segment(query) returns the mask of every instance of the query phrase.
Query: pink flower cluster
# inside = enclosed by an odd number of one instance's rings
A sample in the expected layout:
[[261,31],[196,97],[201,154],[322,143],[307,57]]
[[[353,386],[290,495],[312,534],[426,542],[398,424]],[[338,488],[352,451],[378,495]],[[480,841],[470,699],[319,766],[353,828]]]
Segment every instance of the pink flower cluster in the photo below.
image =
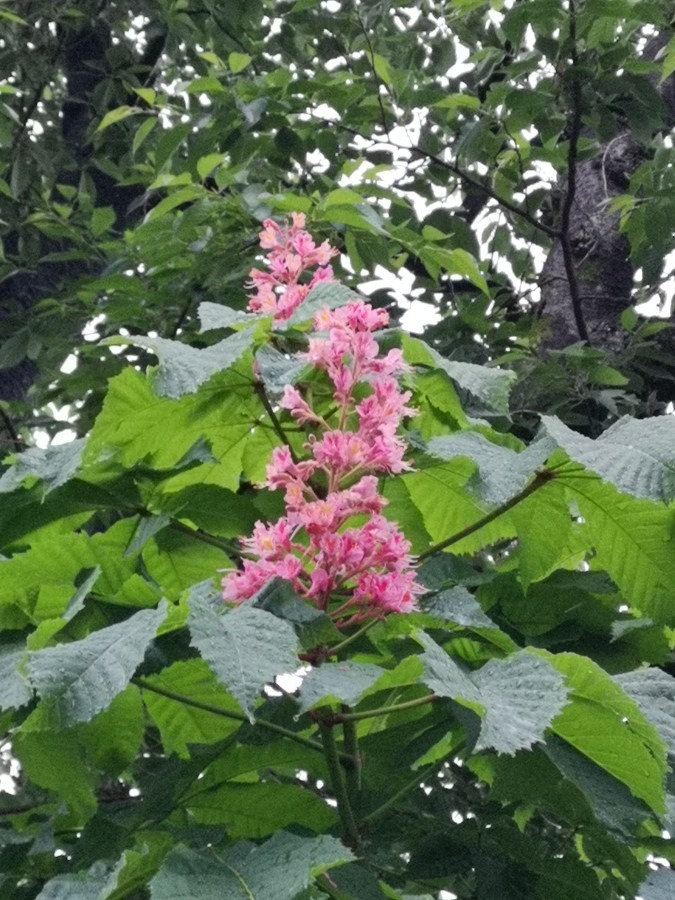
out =
[[[334,281],[330,259],[338,253],[326,240],[318,247],[309,233],[304,230],[305,216],[301,213],[293,213],[290,224],[280,225],[269,219],[264,221],[264,230],[259,234],[261,247],[269,251],[266,260],[269,272],[253,268],[250,273],[251,285],[254,291],[249,301],[249,309],[253,312],[272,314],[277,321],[287,320],[313,287],[323,281]],[[318,266],[309,280],[302,284],[299,279],[309,268]]]
[[[378,491],[377,473],[398,473],[410,468],[403,458],[405,446],[397,432],[402,419],[416,412],[407,405],[411,393],[400,391],[397,376],[405,369],[400,350],[394,349],[381,357],[373,332],[387,324],[389,315],[358,299],[332,311],[326,308],[313,317],[314,330],[305,358],[317,368],[325,371],[332,388],[333,405],[325,417],[314,410],[298,387],[286,386],[280,406],[309,431],[305,459],[299,460],[289,446],[276,447],[267,469],[266,486],[284,491],[286,514],[274,524],[257,523],[252,536],[241,541],[246,554],[240,570],[228,572],[223,581],[224,599],[237,602],[250,598],[273,576],[289,580],[296,592],[330,614],[340,627],[389,612],[410,612],[423,588],[417,583],[409,544],[397,526],[381,514],[386,501]],[[262,243],[278,255],[283,242],[287,255],[295,255],[298,247],[311,247],[298,218],[290,229],[267,224]]]

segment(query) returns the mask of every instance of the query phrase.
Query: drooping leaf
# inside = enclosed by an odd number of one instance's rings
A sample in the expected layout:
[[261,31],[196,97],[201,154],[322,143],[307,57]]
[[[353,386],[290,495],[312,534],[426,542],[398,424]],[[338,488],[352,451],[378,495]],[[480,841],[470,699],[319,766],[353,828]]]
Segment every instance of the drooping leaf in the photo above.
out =
[[499,753],[513,753],[543,740],[545,731],[565,704],[567,695],[562,678],[547,662],[525,651],[521,651],[503,660],[491,659],[475,673],[465,671],[427,635],[422,633],[417,638],[425,648],[422,658],[425,666],[424,683],[440,696],[448,697],[474,710],[482,719],[477,749],[493,748]]
[[243,354],[253,345],[254,333],[252,329],[245,329],[226,338],[214,345],[203,349],[194,348],[182,342],[156,337],[135,336],[128,341],[149,350],[159,357],[160,363],[155,379],[155,387],[158,395],[176,399],[193,392],[218,372],[226,370],[240,359]]
[[593,440],[575,432],[554,416],[542,416],[542,422],[546,431],[570,457],[596,473],[605,481],[609,481],[621,491],[640,498],[668,501],[675,498],[675,419],[672,415],[637,420],[626,415]]
[[304,712],[323,700],[333,699],[349,705],[354,705],[368,688],[372,686],[386,671],[380,667],[372,664],[348,661],[335,663],[327,663],[311,670],[303,680],[300,692],[300,711]]
[[309,321],[314,315],[325,307],[332,309],[342,306],[351,301],[364,298],[339,282],[320,282],[309,292],[304,300],[288,319],[282,323],[282,327],[287,329]]
[[28,660],[29,676],[41,699],[46,702],[64,726],[88,721],[107,706],[125,688],[144,655],[147,647],[166,614],[167,608],[164,603],[156,610],[141,610],[122,622],[94,632],[84,639],[31,653]]
[[14,463],[0,478],[0,493],[15,491],[27,478],[36,478],[42,482],[45,495],[69,480],[79,468],[85,441],[84,439],[77,439],[68,443],[42,448],[32,447],[16,456]]
[[262,380],[266,390],[273,398],[282,395],[285,385],[292,385],[306,367],[306,361],[282,353],[272,346],[266,345],[257,351],[255,358],[259,375]]
[[198,313],[202,333],[219,328],[234,328],[254,324],[261,320],[258,315],[235,310],[223,304],[214,303],[210,301],[205,301],[199,304]]
[[336,839],[327,835],[312,838],[302,837],[281,831],[260,846],[247,843],[237,845],[227,853],[196,852],[179,846],[171,852],[150,885],[152,900],[221,900],[225,897],[231,900],[293,900],[311,884],[311,879],[334,866],[353,860],[353,854]]
[[615,675],[614,680],[636,703],[645,717],[657,730],[667,749],[669,755],[675,759],[675,678],[663,670],[655,667],[647,667]]
[[613,486],[591,477],[565,477],[563,482],[581,513],[595,553],[593,564],[594,568],[604,569],[618,586],[627,601],[642,613],[659,622],[675,622],[675,556],[672,551],[672,513],[665,506],[619,493]]
[[8,644],[0,645],[0,710],[18,708],[29,702],[33,693],[26,679],[22,677],[18,670],[18,666],[26,654],[25,642],[16,641]]
[[482,402],[487,409],[504,414],[508,413],[508,401],[510,390],[516,379],[516,373],[494,367],[480,366],[472,363],[449,360],[440,355],[434,348],[418,339],[403,335],[402,340],[405,361],[412,365],[421,365],[442,370],[462,388]]
[[643,900],[675,900],[675,872],[671,869],[661,868],[651,873],[640,886],[638,890],[638,896]]
[[221,682],[234,695],[252,722],[255,703],[262,686],[279,675],[293,672],[298,668],[297,638],[291,625],[271,614],[248,604],[219,615],[203,601],[192,595],[189,601],[190,609],[188,621],[193,643]]
[[478,472],[467,482],[467,486],[475,488],[480,497],[490,504],[499,505],[520,491],[551,453],[555,446],[552,440],[535,441],[519,453],[489,441],[480,433],[466,431],[451,435],[434,437],[426,443],[429,454],[444,460],[448,460],[460,456],[466,456],[477,464]]
[[642,800],[658,814],[664,812],[665,747],[656,729],[645,717],[636,703],[596,664],[589,659],[572,653],[547,655],[550,661],[564,676],[570,692],[570,702],[560,713],[553,724],[552,731],[615,778],[624,783],[636,797]]

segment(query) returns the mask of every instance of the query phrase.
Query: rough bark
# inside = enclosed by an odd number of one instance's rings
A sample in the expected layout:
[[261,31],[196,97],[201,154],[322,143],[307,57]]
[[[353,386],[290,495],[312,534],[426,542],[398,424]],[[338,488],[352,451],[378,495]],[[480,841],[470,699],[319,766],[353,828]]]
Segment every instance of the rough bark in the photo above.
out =
[[[563,206],[571,188],[573,195],[566,222],[563,215],[558,225],[562,233],[554,242],[545,263],[540,281],[543,311],[549,326],[547,346],[556,350],[586,338],[593,346],[608,350],[619,350],[623,345],[625,336],[620,323],[620,315],[631,303],[634,272],[627,239],[619,230],[619,215],[609,210],[609,200],[626,191],[631,176],[646,157],[646,151],[626,128],[601,146],[595,157],[576,164],[572,185],[569,176],[562,182]],[[665,127],[669,129],[675,125],[675,75],[660,85],[653,79],[667,111]],[[653,61],[672,35],[665,33],[655,37],[647,45],[642,58]],[[583,321],[581,329],[575,311],[575,293]]]

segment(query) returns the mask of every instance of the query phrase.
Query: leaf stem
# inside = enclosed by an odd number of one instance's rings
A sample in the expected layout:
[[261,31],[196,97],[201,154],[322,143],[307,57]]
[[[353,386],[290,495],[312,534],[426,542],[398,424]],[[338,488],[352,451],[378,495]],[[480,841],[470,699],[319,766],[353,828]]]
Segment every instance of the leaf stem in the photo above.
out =
[[440,768],[444,761],[433,763],[422,772],[418,772],[407,782],[381,805],[372,811],[362,819],[363,823],[369,823],[375,820],[387,812],[393,807],[406,795],[413,789],[423,783],[426,778]]
[[452,545],[478,531],[520,503],[545,484],[557,477],[556,473],[550,469],[539,469],[535,475],[534,479],[519,492],[502,504],[478,520],[433,546],[417,556],[417,561],[421,562]]
[[402,711],[414,708],[437,701],[440,698],[434,694],[429,694],[422,697],[400,703],[358,712],[344,713],[332,713],[325,715],[316,712],[316,718],[320,725],[324,725],[331,727],[337,724],[341,724],[386,715],[390,713]]
[[363,626],[355,632],[333,647],[326,651],[326,658],[337,655],[341,651],[358,639],[370,629],[378,620],[376,619],[371,619]]
[[[196,700],[167,689],[154,685],[142,677],[135,677],[131,679],[132,683],[141,688],[194,708],[209,712],[215,715],[244,723],[250,723],[247,715]],[[301,735],[275,723],[259,718],[255,720],[255,725],[263,729],[278,734],[304,746],[320,752],[325,751],[322,743]],[[356,764],[354,759],[345,754],[339,754],[339,758],[343,765],[352,767]]]
[[360,837],[348,793],[333,729],[330,725],[320,720],[319,725],[324,754],[327,764],[331,785],[337,804],[338,811],[342,825],[345,843],[358,852],[360,845]]

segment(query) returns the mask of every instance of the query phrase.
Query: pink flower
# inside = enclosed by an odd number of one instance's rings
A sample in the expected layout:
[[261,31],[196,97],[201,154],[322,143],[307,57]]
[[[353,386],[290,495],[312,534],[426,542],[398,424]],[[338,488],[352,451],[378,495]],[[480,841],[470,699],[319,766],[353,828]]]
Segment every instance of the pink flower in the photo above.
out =
[[[340,628],[367,617],[414,610],[421,587],[417,584],[409,543],[396,524],[380,515],[387,501],[379,492],[377,473],[398,473],[410,468],[404,457],[406,446],[398,431],[402,420],[416,413],[408,404],[411,394],[400,389],[397,377],[406,370],[400,350],[391,350],[382,357],[373,332],[387,325],[388,314],[357,298],[336,309],[324,308],[315,315],[305,360],[323,372],[332,389],[332,405],[321,415],[312,407],[300,386],[286,385],[279,406],[311,432],[304,445],[305,457],[299,461],[288,445],[275,448],[266,470],[266,487],[284,491],[285,513],[276,523],[256,523],[252,535],[242,540],[242,549],[257,558],[243,560],[242,569],[228,573],[223,580],[224,598],[238,603],[252,596],[273,576],[287,579],[297,593],[328,613]],[[328,262],[335,251],[325,242],[318,247],[304,229],[304,215],[294,214],[290,225],[265,221],[260,244],[268,251],[268,271],[253,269],[250,278],[255,292],[249,308],[271,312],[276,319],[289,318],[314,284],[334,277]],[[308,267],[318,265],[309,282],[301,280]]]
[[[292,213],[290,224],[279,225],[270,219],[264,221],[262,230],[259,235],[261,247],[268,251],[266,262],[269,272],[264,272],[256,269],[252,270],[250,286],[253,290],[248,307],[251,311],[272,314],[275,320],[280,321],[288,319],[305,298],[309,290],[320,282],[334,280],[332,268],[328,263],[338,252],[325,240],[318,248],[311,235],[305,231],[305,215],[300,213]],[[316,266],[320,266],[310,275],[310,270]]]

